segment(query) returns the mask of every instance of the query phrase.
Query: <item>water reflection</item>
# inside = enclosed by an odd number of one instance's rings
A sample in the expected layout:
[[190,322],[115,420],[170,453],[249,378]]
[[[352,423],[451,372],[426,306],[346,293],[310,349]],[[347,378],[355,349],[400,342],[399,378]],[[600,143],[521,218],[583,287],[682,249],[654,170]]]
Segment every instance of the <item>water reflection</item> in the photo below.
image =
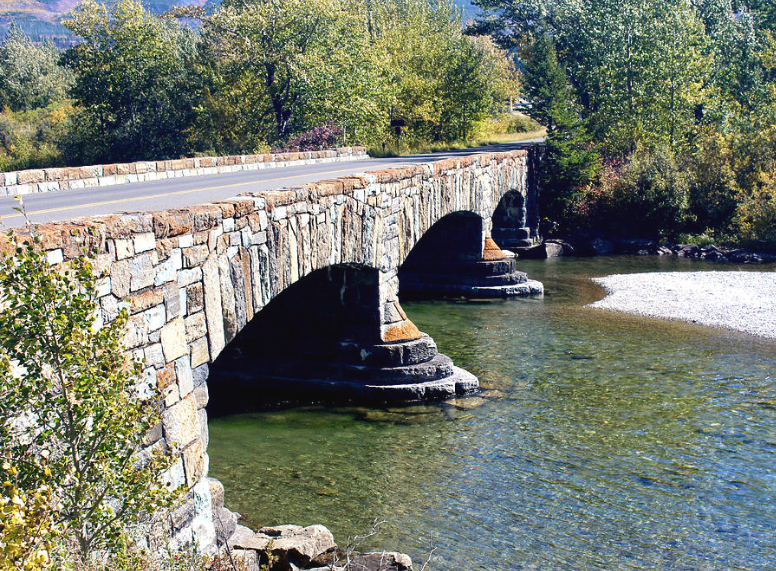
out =
[[776,556],[776,383],[773,344],[739,334],[678,323],[632,317],[581,307],[604,294],[587,276],[622,272],[742,268],[693,263],[685,260],[607,258],[524,263],[522,269],[545,283],[548,293],[544,301],[430,302],[404,304],[412,320],[460,365],[478,374],[485,389],[481,397],[436,405],[387,410],[300,408],[222,419],[211,425],[212,473],[226,484],[228,504],[254,525],[289,523],[329,525],[339,540],[367,529],[375,518],[389,520],[373,546],[405,550],[420,560],[433,540],[437,547],[434,569],[772,569]]

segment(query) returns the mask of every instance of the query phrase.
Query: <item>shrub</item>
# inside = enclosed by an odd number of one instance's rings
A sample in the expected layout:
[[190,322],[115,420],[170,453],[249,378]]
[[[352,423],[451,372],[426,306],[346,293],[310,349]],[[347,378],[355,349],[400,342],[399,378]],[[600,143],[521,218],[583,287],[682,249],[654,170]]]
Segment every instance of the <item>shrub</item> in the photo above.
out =
[[70,104],[58,104],[44,108],[27,111],[12,112],[8,111],[0,112],[0,171],[20,170],[32,168],[41,168],[64,165],[66,161],[65,150],[75,112]]
[[280,152],[296,152],[313,151],[333,148],[337,145],[337,141],[343,136],[343,130],[339,127],[331,123],[327,123],[313,128],[289,140]]
[[[40,247],[40,237],[33,232],[22,242],[10,235],[5,246],[11,250],[0,257],[0,345],[7,365],[0,372],[0,458],[13,458],[17,466],[4,463],[0,471],[1,481],[15,481],[17,490],[37,490],[43,481],[50,486],[53,501],[62,506],[58,516],[64,534],[75,542],[81,560],[86,561],[96,549],[113,549],[128,524],[167,505],[170,496],[159,477],[170,461],[160,453],[137,454],[142,437],[160,421],[156,386],[140,382],[140,364],[126,359],[122,344],[128,313],[124,309],[111,321],[100,313],[97,298],[99,278],[89,260],[83,255],[66,264],[53,267]],[[12,538],[13,528],[3,527],[0,545]],[[5,489],[3,499],[6,504],[12,489]]]
[[736,208],[737,197],[739,192],[735,173],[733,169],[731,151],[727,140],[722,134],[710,132],[702,134],[697,143],[691,166],[692,176],[689,192],[689,210],[694,219],[694,226],[697,231],[702,231],[708,228],[721,232],[729,231]]
[[776,176],[772,173],[761,173],[760,183],[753,191],[742,195],[735,216],[734,221],[739,239],[744,243],[755,246],[763,246],[776,247]]

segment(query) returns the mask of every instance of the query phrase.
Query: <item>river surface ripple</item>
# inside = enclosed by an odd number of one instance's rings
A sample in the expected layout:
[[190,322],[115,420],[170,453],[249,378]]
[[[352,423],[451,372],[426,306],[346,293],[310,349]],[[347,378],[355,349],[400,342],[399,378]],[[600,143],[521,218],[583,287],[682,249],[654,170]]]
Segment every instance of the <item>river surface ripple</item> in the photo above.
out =
[[521,269],[546,284],[544,300],[412,302],[403,305],[409,315],[459,365],[479,375],[484,389],[481,396],[439,404],[386,409],[308,406],[213,419],[210,426],[211,474],[225,483],[228,507],[245,515],[243,522],[253,526],[287,523],[328,525],[342,546],[349,536],[367,531],[375,519],[388,521],[366,548],[384,548],[410,553],[418,566],[434,545],[433,569],[447,571],[514,569],[570,570],[591,569],[770,570],[776,568],[776,360],[773,342],[730,331],[607,312],[582,306],[604,297],[604,290],[588,278],[617,273],[660,271],[742,270],[747,268],[673,259],[619,257],[521,262]]

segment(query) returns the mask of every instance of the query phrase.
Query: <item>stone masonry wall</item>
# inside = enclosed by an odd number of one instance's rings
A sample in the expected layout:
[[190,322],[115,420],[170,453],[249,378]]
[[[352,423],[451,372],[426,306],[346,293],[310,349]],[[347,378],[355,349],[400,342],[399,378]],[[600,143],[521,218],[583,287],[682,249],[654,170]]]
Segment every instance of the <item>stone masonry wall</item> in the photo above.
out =
[[52,264],[59,264],[78,255],[84,247],[96,249],[95,267],[104,274],[99,290],[102,319],[109,322],[124,305],[132,313],[124,343],[134,357],[144,362],[144,383],[158,387],[164,399],[162,421],[142,442],[148,448],[168,446],[179,451],[180,457],[168,476],[173,484],[189,488],[189,501],[172,517],[177,542],[197,541],[206,548],[215,544],[211,494],[206,481],[208,470],[207,384],[208,366],[251,318],[285,288],[316,270],[336,264],[350,264],[379,269],[383,340],[391,340],[391,313],[398,290],[397,269],[424,233],[445,215],[461,211],[476,213],[484,219],[483,244],[490,231],[490,219],[501,198],[509,191],[525,193],[530,150],[478,155],[324,181],[295,188],[244,194],[230,199],[173,210],[112,215],[38,226],[38,234]]
[[146,161],[77,167],[35,169],[0,173],[0,196],[15,196],[25,194],[100,187],[181,177],[202,175],[318,163],[342,162],[369,158],[364,147],[346,147],[330,150],[272,154],[202,157],[160,161]]

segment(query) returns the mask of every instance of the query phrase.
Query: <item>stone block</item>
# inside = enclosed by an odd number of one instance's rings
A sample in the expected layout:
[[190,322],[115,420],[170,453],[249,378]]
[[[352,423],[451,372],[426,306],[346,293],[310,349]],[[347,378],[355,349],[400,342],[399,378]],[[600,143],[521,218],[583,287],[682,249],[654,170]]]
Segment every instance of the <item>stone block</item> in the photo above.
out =
[[123,340],[123,346],[128,349],[145,346],[148,342],[148,326],[142,315],[131,316],[128,322],[125,334]]
[[186,269],[180,270],[177,274],[177,283],[179,287],[184,287],[194,283],[201,281],[202,277],[202,272],[201,268],[194,268],[190,269]]
[[187,313],[187,295],[186,288],[179,288],[177,291],[177,297],[180,314],[178,315],[185,316]]
[[153,265],[154,257],[150,254],[141,254],[129,260],[130,284],[130,291],[137,291],[150,286],[154,283],[154,274]]
[[151,331],[155,331],[162,328],[166,322],[166,312],[164,303],[150,309],[143,313],[147,323],[149,332]]
[[26,170],[17,172],[17,183],[15,184],[22,185],[33,184],[45,181],[45,174],[43,170],[34,169],[36,170]]
[[158,368],[164,367],[166,361],[165,361],[162,349],[161,343],[157,343],[144,348],[144,356],[145,364],[151,366]]
[[203,337],[191,343],[191,366],[195,369],[209,362],[210,357],[207,337]]
[[216,509],[224,506],[225,500],[224,486],[220,481],[211,477],[207,477],[204,482],[207,487],[209,492],[213,509]]
[[165,358],[168,363],[188,354],[188,348],[186,340],[184,320],[181,318],[176,318],[164,326],[161,331],[161,341]]
[[140,253],[152,250],[156,248],[156,240],[155,236],[153,232],[146,232],[133,237],[133,244],[135,253]]
[[209,368],[207,364],[203,364],[196,366],[192,363],[192,374],[194,382],[194,386],[198,387],[206,383],[209,375]]
[[[210,355],[214,360],[225,346],[224,320],[222,308],[221,285],[218,259],[212,255],[203,266],[203,280],[205,313],[208,327],[208,336]],[[196,366],[192,359],[192,367]]]
[[178,287],[175,283],[170,283],[163,287],[162,290],[164,302],[167,312],[167,320],[170,321],[178,317],[182,317],[185,313],[181,306],[180,291]]
[[192,395],[188,395],[174,405],[165,409],[162,413],[162,421],[164,429],[165,439],[169,445],[177,444],[178,448],[184,448],[193,442],[198,439],[200,432],[195,399]]
[[110,269],[111,285],[111,290],[114,296],[122,300],[129,296],[131,276],[129,262],[125,261],[113,263]]
[[189,248],[184,248],[182,251],[183,261],[182,259],[183,267],[188,268],[193,268],[201,265],[207,258],[209,254],[209,249],[207,245],[201,244],[202,245],[193,246]]
[[[185,448],[182,455],[183,459],[187,485],[191,487],[201,480],[207,473],[207,457],[202,443],[198,438],[191,444]],[[197,418],[197,434],[199,434],[199,423]]]
[[197,386],[193,391],[194,396],[197,402],[197,407],[200,409],[204,409],[207,405],[209,401],[209,392],[207,384],[203,382]]
[[[183,459],[179,458],[162,476],[162,481],[167,489],[172,490],[176,490],[185,484],[185,473],[183,463]],[[193,517],[191,502],[186,502],[173,512],[172,519],[173,526],[177,529],[181,529]]]
[[162,292],[159,290],[149,290],[133,296],[129,299],[130,307],[130,312],[133,314],[143,312],[150,308],[163,303],[164,299]]
[[54,265],[62,263],[64,260],[63,250],[60,247],[59,249],[53,250],[47,252],[47,260],[50,265]]
[[206,409],[203,408],[198,411],[198,416],[200,424],[200,438],[206,450],[209,444],[209,432],[207,412]]
[[175,361],[175,373],[177,378],[177,382],[179,387],[180,395],[183,398],[192,392],[194,387],[192,372],[188,355],[187,355]]
[[144,447],[148,447],[157,442],[162,438],[162,424],[158,423],[152,428],[148,432],[141,441],[141,445]]
[[183,235],[193,230],[194,224],[194,218],[192,213],[184,208],[179,210],[174,210],[162,211],[153,213],[153,222],[154,232],[157,237],[171,237]]
[[159,286],[172,281],[177,277],[177,271],[180,266],[180,250],[177,249],[172,252],[177,252],[178,256],[177,258],[171,255],[166,261],[158,265],[155,269],[154,285]]
[[191,343],[207,334],[207,326],[204,312],[200,311],[200,312],[189,316],[185,318],[186,342]]
[[160,391],[164,391],[171,386],[176,384],[176,380],[175,369],[173,365],[168,365],[156,371],[156,383],[157,387]]

